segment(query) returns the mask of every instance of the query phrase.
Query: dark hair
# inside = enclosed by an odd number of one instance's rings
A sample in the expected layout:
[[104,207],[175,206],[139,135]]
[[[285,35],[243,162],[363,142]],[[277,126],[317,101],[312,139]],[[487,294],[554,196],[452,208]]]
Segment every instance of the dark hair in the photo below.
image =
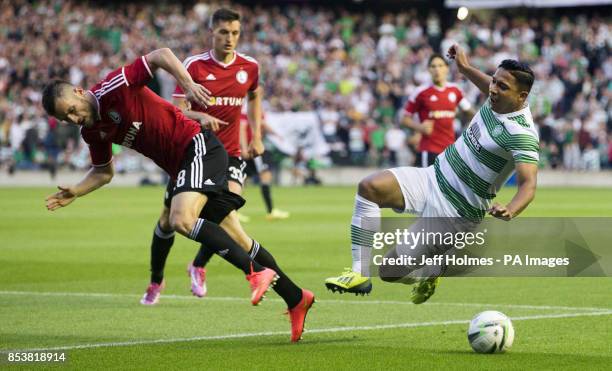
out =
[[66,86],[70,86],[70,84],[63,80],[55,79],[50,82],[43,88],[42,95],[42,103],[43,107],[48,114],[55,117],[55,104],[57,99],[63,95],[63,90]]
[[512,74],[515,78],[520,86],[524,87],[528,92],[530,91],[534,81],[534,74],[530,67],[526,63],[520,62],[516,60],[511,59],[507,59],[502,61],[498,68],[502,68],[506,70]]
[[428,64],[426,65],[430,66],[433,60],[438,58],[442,60],[447,66],[449,65],[447,60],[440,54],[438,53],[434,53],[429,57]]
[[210,19],[209,26],[210,28],[214,28],[215,25],[220,22],[225,22],[240,21],[240,14],[232,10],[225,8],[220,8],[214,12]]

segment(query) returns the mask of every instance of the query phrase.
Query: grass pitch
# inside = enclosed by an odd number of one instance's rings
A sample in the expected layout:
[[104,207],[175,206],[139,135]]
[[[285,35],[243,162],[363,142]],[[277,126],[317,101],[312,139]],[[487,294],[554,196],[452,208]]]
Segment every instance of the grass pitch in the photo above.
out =
[[[74,369],[334,369],[607,369],[612,362],[610,332],[612,325],[611,278],[445,278],[428,304],[417,306],[408,303],[409,287],[375,280],[373,294],[365,298],[328,293],[322,281],[350,264],[348,225],[354,196],[354,188],[274,188],[275,205],[293,213],[289,221],[265,222],[263,205],[256,187],[248,188],[245,197],[249,202],[243,211],[253,219],[244,228],[275,255],[280,265],[297,283],[314,291],[318,300],[309,315],[303,342],[297,345],[289,343],[289,324],[282,301],[272,293],[260,307],[250,306],[248,285],[241,273],[215,256],[208,267],[209,298],[197,299],[191,296],[185,266],[198,249],[196,243],[177,236],[166,270],[167,287],[156,307],[142,307],[138,302],[148,283],[149,242],[162,202],[163,188],[106,188],[78,200],[68,208],[51,213],[44,209],[44,197],[54,190],[46,188],[0,188],[0,366],[7,366],[6,351],[40,349],[65,353],[68,360],[63,366]],[[612,191],[607,189],[539,189],[535,201],[522,216],[612,216]],[[517,335],[512,349],[504,355],[479,355],[472,352],[466,338],[467,322],[476,312],[489,309],[499,310],[512,317]],[[507,203],[515,190],[506,188],[497,199]],[[31,368],[60,366],[28,363],[20,366]]]

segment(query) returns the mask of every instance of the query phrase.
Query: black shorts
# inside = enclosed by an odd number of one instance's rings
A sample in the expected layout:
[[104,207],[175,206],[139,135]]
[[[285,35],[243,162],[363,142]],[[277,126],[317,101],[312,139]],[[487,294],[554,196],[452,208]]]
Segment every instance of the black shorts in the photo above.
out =
[[[241,196],[233,193],[226,189],[224,189],[218,192],[208,193],[207,192],[208,200],[201,212],[200,217],[219,225],[221,222],[231,211],[240,209],[246,202]],[[170,209],[171,205],[171,200],[173,195],[174,183],[171,179],[167,185],[164,197],[164,204],[166,208]]]
[[233,210],[237,210],[245,204],[245,200],[240,196],[230,192],[227,185],[226,174],[228,163],[227,153],[222,145],[214,135],[207,131],[195,136],[187,150],[176,181],[169,180],[164,197],[164,205],[170,209],[172,197],[178,193],[192,191],[207,194],[208,200],[200,215],[204,218],[218,224]]
[[228,162],[227,170],[226,175],[228,181],[233,181],[243,186],[246,179],[245,169],[247,165],[245,161],[240,157],[236,157],[230,156]]
[[205,194],[219,192],[227,187],[227,183],[225,175],[225,171],[228,161],[227,153],[214,134],[208,131],[195,135],[186,151],[179,171],[177,175],[175,185],[173,191],[173,195],[184,192],[199,192]]
[[265,171],[270,170],[271,166],[271,154],[266,151],[262,155],[246,161],[246,169],[245,173],[251,177],[255,176]]
[[428,167],[434,164],[436,158],[439,154],[432,152],[425,151],[421,151],[416,153],[416,157],[415,166],[417,167],[421,167],[423,168]]

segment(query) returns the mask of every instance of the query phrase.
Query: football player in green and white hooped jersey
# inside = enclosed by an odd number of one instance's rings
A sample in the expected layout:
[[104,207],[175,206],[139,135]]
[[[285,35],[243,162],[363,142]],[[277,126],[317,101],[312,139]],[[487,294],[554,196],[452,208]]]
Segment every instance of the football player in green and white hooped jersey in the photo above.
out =
[[[397,211],[415,214],[422,217],[460,217],[477,222],[481,221],[487,213],[499,219],[509,220],[520,214],[534,198],[536,187],[539,139],[527,101],[528,95],[534,80],[534,74],[526,64],[510,59],[502,61],[492,77],[471,66],[465,52],[459,45],[455,44],[448,50],[448,57],[455,60],[459,71],[480,89],[488,98],[462,135],[439,156],[434,165],[427,168],[404,167],[388,169],[368,176],[359,183],[351,225],[351,245],[353,265],[339,276],[328,278],[324,283],[332,291],[366,294],[371,291],[372,286],[368,270],[370,257],[367,253],[372,246],[373,235],[380,227],[371,223],[380,218],[382,208],[392,208]],[[438,277],[423,278],[413,287],[411,299],[416,304],[424,302],[434,293]],[[516,170],[518,190],[507,205],[492,202],[497,192]],[[385,266],[381,266],[380,277],[386,281],[401,281],[399,277],[392,277],[382,274]]]

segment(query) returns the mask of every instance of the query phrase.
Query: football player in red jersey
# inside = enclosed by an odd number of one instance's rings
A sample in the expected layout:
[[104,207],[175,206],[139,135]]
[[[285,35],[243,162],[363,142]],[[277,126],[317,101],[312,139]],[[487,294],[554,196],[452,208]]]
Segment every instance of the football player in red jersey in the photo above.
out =
[[213,134],[208,131],[202,132],[198,124],[184,116],[178,109],[162,99],[145,86],[155,69],[163,68],[174,76],[193,99],[205,103],[210,92],[194,81],[169,49],[159,49],[135,60],[132,64],[117,69],[108,74],[106,78],[87,91],[65,82],[56,80],[47,85],[43,92],[43,105],[47,113],[58,119],[81,127],[81,136],[89,146],[92,162],[92,168],[79,183],[71,186],[59,186],[59,192],[47,197],[47,208],[51,211],[70,205],[77,198],[85,195],[110,182],[114,174],[111,149],[113,142],[131,148],[152,159],[176,181],[172,207],[167,222],[175,230],[189,238],[225,252],[224,257],[247,274],[253,286],[253,304],[258,304],[263,294],[276,276],[275,272],[258,264],[242,250],[220,226],[198,216],[209,205],[214,205],[217,199],[232,197],[230,192],[223,192],[226,188],[223,165],[227,162],[227,155]]
[[[433,83],[419,86],[410,96],[404,109],[402,123],[416,132],[418,137],[418,143],[416,166],[425,167],[432,165],[437,155],[443,152],[445,148],[455,141],[455,131],[453,125],[456,113],[458,107],[473,116],[474,112],[469,102],[464,98],[464,94],[456,84],[447,82],[449,70],[447,61],[439,54],[433,54],[428,61],[428,68]],[[418,115],[420,122],[416,122],[413,118],[414,113]]]
[[[110,182],[114,174],[111,149],[113,142],[131,148],[150,158],[168,174],[174,182],[171,207],[168,213],[158,226],[159,233],[164,233],[161,227],[166,226],[165,233],[176,231],[216,252],[245,273],[252,289],[251,301],[253,305],[259,304],[265,293],[279,277],[276,271],[265,266],[277,266],[272,256],[261,247],[249,256],[236,241],[244,231],[233,223],[229,215],[236,212],[228,205],[245,203],[241,197],[228,191],[225,175],[227,164],[227,153],[211,131],[202,131],[198,123],[184,116],[180,110],[151,91],[146,85],[157,68],[163,68],[174,76],[186,93],[186,97],[204,105],[209,103],[210,91],[195,82],[172,52],[168,48],[157,50],[137,59],[131,64],[114,70],[87,92],[64,81],[55,80],[45,87],[42,100],[44,108],[51,116],[81,127],[81,135],[89,147],[93,166],[80,182],[71,186],[59,186],[59,191],[47,197],[46,204],[49,211],[67,206],[79,197],[83,196]],[[295,308],[289,307],[292,323],[292,342],[300,339],[307,311],[315,300],[309,291],[298,289],[300,300]],[[298,295],[287,290],[279,293],[293,298]]]
[[[240,15],[232,10],[222,8],[214,12],[210,20],[209,26],[212,39],[212,49],[185,59],[183,65],[195,82],[199,83],[211,92],[205,104],[189,102],[180,83],[173,95],[175,105],[180,108],[186,116],[195,120],[212,129],[223,145],[228,153],[227,177],[229,190],[238,196],[230,200],[243,200],[239,203],[235,202],[222,205],[223,215],[227,209],[232,211],[220,225],[228,230],[233,239],[256,260],[265,261],[264,266],[274,269],[280,277],[273,289],[285,300],[290,311],[302,301],[312,299],[312,294],[307,290],[302,291],[279,268],[266,250],[260,244],[245,233],[240,224],[236,210],[243,206],[244,201],[240,196],[244,179],[245,161],[241,158],[240,135],[240,116],[242,107],[246,96],[249,102],[247,114],[252,127],[253,137],[247,148],[249,157],[256,157],[265,152],[261,136],[262,100],[263,89],[259,85],[259,66],[256,60],[235,51],[241,32]],[[148,291],[155,287],[155,297],[159,297],[162,287],[164,266],[173,242],[173,235],[170,228],[163,223],[171,209],[171,200],[174,186],[171,180],[167,188],[162,213],[151,242],[151,280]],[[193,262],[189,264],[187,270],[191,280],[191,291],[195,296],[202,297],[206,295],[206,275],[204,267],[214,252],[202,246]],[[152,304],[144,295],[142,304]]]

